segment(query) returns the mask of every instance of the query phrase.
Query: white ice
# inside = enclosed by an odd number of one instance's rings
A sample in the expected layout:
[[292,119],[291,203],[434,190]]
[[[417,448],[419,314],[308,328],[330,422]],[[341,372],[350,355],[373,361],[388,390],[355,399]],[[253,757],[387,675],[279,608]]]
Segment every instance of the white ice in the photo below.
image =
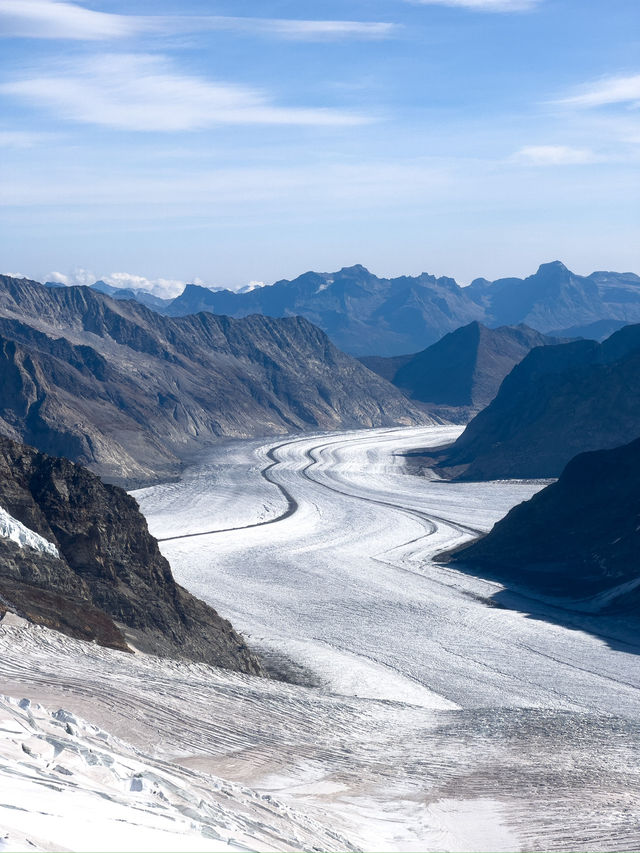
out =
[[47,553],[55,557],[59,557],[59,553],[56,546],[24,525],[12,516],[4,509],[0,506],[0,537],[9,539],[24,548],[27,547],[40,552]]

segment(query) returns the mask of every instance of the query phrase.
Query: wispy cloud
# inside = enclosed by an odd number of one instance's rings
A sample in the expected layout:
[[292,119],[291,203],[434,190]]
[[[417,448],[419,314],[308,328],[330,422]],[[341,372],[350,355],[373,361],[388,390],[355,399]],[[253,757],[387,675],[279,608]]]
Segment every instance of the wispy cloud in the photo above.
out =
[[66,38],[87,40],[120,38],[132,35],[135,31],[126,16],[105,13],[85,8],[74,3],[62,2],[55,0],[4,0],[0,5],[0,18],[3,36],[11,36],[45,38]]
[[0,93],[8,94],[40,107],[45,107],[63,119],[115,128],[139,131],[177,131],[202,129],[221,123],[299,125],[357,125],[371,120],[358,114],[323,108],[281,107],[271,102],[264,92],[247,87],[183,74],[175,70],[166,58],[144,54],[109,54],[79,61],[58,73],[51,68],[46,75],[15,80],[0,86]]
[[223,30],[249,34],[273,35],[291,39],[310,40],[325,40],[351,38],[379,39],[388,37],[399,29],[399,25],[388,22],[372,22],[341,20],[308,20],[252,17],[217,16],[143,16],[135,19],[141,31],[168,34],[180,34],[207,31]]
[[520,12],[529,11],[535,8],[541,4],[544,0],[409,0],[407,1],[422,5],[438,5],[462,8],[482,12]]
[[270,35],[293,39],[319,40],[353,38],[376,39],[388,37],[397,28],[393,23],[332,20],[326,21],[208,15],[150,16],[128,15],[100,12],[63,0],[3,0],[0,4],[0,19],[3,36],[85,40],[109,40],[126,38],[144,34],[177,35],[207,31],[221,30],[241,33]]
[[112,171],[96,177],[90,184],[80,178],[74,169],[57,172],[46,180],[40,175],[28,179],[18,174],[0,185],[0,205],[14,207],[49,206],[91,206],[108,215],[110,210],[118,217],[124,205],[130,218],[134,209],[142,205],[156,217],[163,218],[177,209],[197,210],[224,215],[227,209],[234,208],[250,214],[256,205],[273,209],[274,204],[288,206],[299,197],[305,200],[305,210],[322,206],[334,211],[337,207],[343,210],[359,206],[369,209],[371,204],[382,203],[387,207],[403,205],[410,199],[423,201],[435,192],[450,188],[450,169],[446,164],[418,162],[400,163],[384,161],[327,164],[321,160],[313,163],[268,168],[252,167],[229,167],[210,170],[159,172],[153,169],[133,176]]
[[10,148],[23,149],[32,148],[56,138],[56,134],[30,132],[26,131],[8,130],[0,129],[0,148]]
[[513,155],[512,161],[538,166],[583,165],[596,162],[600,159],[594,152],[589,149],[558,145],[541,145],[539,146],[526,146],[522,148]]
[[581,107],[595,107],[616,104],[631,104],[635,106],[640,106],[640,74],[628,76],[614,76],[595,81],[582,87],[572,95],[555,101],[555,103]]

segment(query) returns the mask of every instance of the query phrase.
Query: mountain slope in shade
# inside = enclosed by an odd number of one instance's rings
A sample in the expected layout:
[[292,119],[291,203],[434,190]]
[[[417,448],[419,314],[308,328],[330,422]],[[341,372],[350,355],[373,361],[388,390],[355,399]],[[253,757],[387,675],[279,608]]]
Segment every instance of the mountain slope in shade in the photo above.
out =
[[43,451],[73,459],[118,483],[133,484],[175,475],[183,458],[206,442],[221,437],[284,434],[301,430],[412,424],[429,420],[395,388],[334,347],[322,331],[300,317],[277,319],[255,316],[237,320],[205,313],[179,318],[166,318],[132,301],[118,301],[85,287],[51,289],[29,281],[0,276],[0,362],[4,379],[0,391],[0,428],[15,439],[35,445]]
[[364,364],[389,379],[411,399],[424,404],[427,411],[456,415],[463,421],[487,405],[495,396],[504,377],[535,347],[560,343],[557,339],[551,338],[525,326],[489,328],[475,321],[447,335],[439,341],[416,355],[383,359],[372,357],[360,359]]
[[556,337],[568,339],[583,338],[594,340],[601,342],[623,327],[629,324],[624,320],[618,320],[606,319],[583,325],[578,325],[565,329],[555,330],[549,334]]
[[457,563],[489,571],[493,575],[527,585],[545,593],[575,598],[598,597],[590,603],[593,610],[637,609],[640,604],[640,438],[622,447],[582,454],[571,460],[557,481],[515,508],[484,537],[451,553],[448,558]]
[[540,265],[536,273],[524,279],[506,278],[493,281],[478,278],[468,287],[461,287],[451,278],[422,274],[415,277],[379,278],[358,264],[333,273],[308,272],[291,281],[286,280],[242,294],[229,291],[214,291],[192,284],[163,311],[174,316],[205,310],[237,317],[255,313],[278,317],[292,315],[304,316],[325,331],[339,348],[358,356],[393,356],[420,351],[446,334],[475,320],[491,327],[523,324],[545,333],[575,327],[584,328],[603,321],[623,323],[640,323],[640,278],[632,273],[596,272],[588,276],[575,275],[560,261]]
[[230,625],[213,610],[175,583],[168,562],[161,554],[134,499],[118,487],[103,484],[93,473],[64,459],[51,457],[0,436],[0,506],[19,522],[57,548],[58,555],[20,546],[6,537],[0,537],[0,610],[10,609],[35,622],[82,639],[125,650],[129,641],[141,650],[160,655],[185,658],[245,672],[260,673],[262,667]]
[[495,399],[470,422],[460,437],[440,458],[441,465],[465,479],[482,479],[556,477],[572,457],[585,451],[611,448],[628,442],[640,434],[640,324],[624,327],[601,344],[594,341],[580,341],[534,349],[506,377]]

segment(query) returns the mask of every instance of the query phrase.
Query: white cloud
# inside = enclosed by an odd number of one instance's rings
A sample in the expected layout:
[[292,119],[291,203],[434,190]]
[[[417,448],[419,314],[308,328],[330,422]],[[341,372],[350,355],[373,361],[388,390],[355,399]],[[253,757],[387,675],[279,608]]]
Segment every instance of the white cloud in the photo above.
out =
[[582,165],[597,162],[599,158],[594,152],[588,149],[557,145],[542,145],[538,146],[525,146],[515,153],[512,159],[519,162],[537,166]]
[[540,4],[544,0],[410,0],[408,1],[422,5],[439,5],[463,8],[475,11],[486,12],[520,12],[532,10]]
[[177,72],[165,58],[145,54],[109,54],[79,61],[57,73],[51,68],[46,75],[15,80],[0,86],[0,92],[18,97],[32,104],[50,109],[59,117],[75,121],[128,130],[145,131],[176,131],[201,129],[221,123],[299,125],[355,125],[369,121],[365,116],[323,108],[281,107],[271,103],[263,92],[239,85],[215,82]]
[[179,16],[148,16],[126,15],[100,12],[63,0],[3,0],[0,4],[0,18],[3,36],[87,40],[107,40],[131,37],[147,33],[171,35],[217,30],[224,30],[242,33],[271,35],[301,39],[327,39],[356,38],[377,39],[389,36],[396,29],[395,24],[380,22],[297,20],[207,15]]
[[48,273],[45,280],[68,286],[75,286],[80,285],[89,286],[100,280],[119,289],[144,290],[163,298],[171,298],[180,294],[185,286],[185,281],[161,278],[151,279],[135,274],[124,272],[115,272],[108,275],[97,276],[94,272],[81,267],[77,267],[67,274],[55,271]]
[[120,289],[144,290],[162,298],[172,298],[180,294],[184,290],[185,282],[180,280],[159,278],[155,279],[148,279],[139,275],[123,272],[114,272],[109,275],[103,276],[102,280],[111,285]]
[[588,84],[575,94],[557,101],[556,103],[580,107],[595,107],[616,104],[630,103],[636,106],[640,105],[640,74],[636,75],[611,77]]
[[378,39],[390,37],[400,26],[389,22],[374,22],[342,20],[315,20],[222,16],[141,16],[134,19],[140,30],[168,35],[184,33],[223,30],[247,34],[280,36],[284,38],[306,40],[331,40],[349,38]]
[[100,40],[130,36],[135,30],[125,16],[109,14],[88,9],[73,3],[61,2],[54,0],[2,0],[0,7],[0,17],[3,35],[8,36],[47,38],[65,38],[89,40]]
[[[89,286],[100,280],[116,288],[123,290],[146,291],[161,298],[174,298],[182,293],[186,284],[185,280],[160,278],[151,279],[137,274],[125,272],[116,272],[99,276],[83,267],[77,267],[68,274],[55,271],[48,273],[44,280],[68,286],[75,286],[80,285]],[[266,285],[264,281],[251,281],[246,285],[237,288],[237,292],[245,293]],[[194,284],[216,291],[227,289],[226,286],[216,286],[207,284],[203,279],[196,277],[191,280]],[[17,278],[24,277],[14,274],[6,274]]]
[[55,271],[48,273],[46,277],[46,281],[53,282],[67,286],[78,285],[83,285],[88,286],[94,283],[97,279],[94,273],[82,267],[77,267],[67,274]]
[[14,131],[0,130],[0,148],[13,148],[22,149],[31,148],[37,145],[51,140],[54,134],[26,132],[28,131]]

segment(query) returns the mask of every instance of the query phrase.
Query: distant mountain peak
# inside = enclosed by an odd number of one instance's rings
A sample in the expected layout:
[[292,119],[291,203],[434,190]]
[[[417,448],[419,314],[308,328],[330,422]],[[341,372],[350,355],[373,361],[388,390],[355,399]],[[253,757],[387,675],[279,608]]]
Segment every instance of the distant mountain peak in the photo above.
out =
[[556,260],[548,263],[541,264],[538,269],[536,275],[538,276],[552,274],[556,275],[560,274],[565,275],[571,275],[571,272],[562,261]]
[[351,273],[355,274],[359,274],[373,275],[367,268],[360,264],[354,264],[356,265],[347,266],[340,269],[339,272],[334,274],[347,274]]
[[204,291],[215,292],[210,288],[203,285],[192,283],[187,283],[184,289],[183,294],[188,293],[198,293]]
[[389,379],[411,399],[420,403],[432,414],[439,414],[459,420],[464,420],[486,405],[494,398],[503,379],[533,348],[558,343],[557,339],[547,337],[523,324],[513,327],[490,328],[475,320],[446,335],[439,341],[417,354],[386,359],[378,358],[362,359],[366,366]]

